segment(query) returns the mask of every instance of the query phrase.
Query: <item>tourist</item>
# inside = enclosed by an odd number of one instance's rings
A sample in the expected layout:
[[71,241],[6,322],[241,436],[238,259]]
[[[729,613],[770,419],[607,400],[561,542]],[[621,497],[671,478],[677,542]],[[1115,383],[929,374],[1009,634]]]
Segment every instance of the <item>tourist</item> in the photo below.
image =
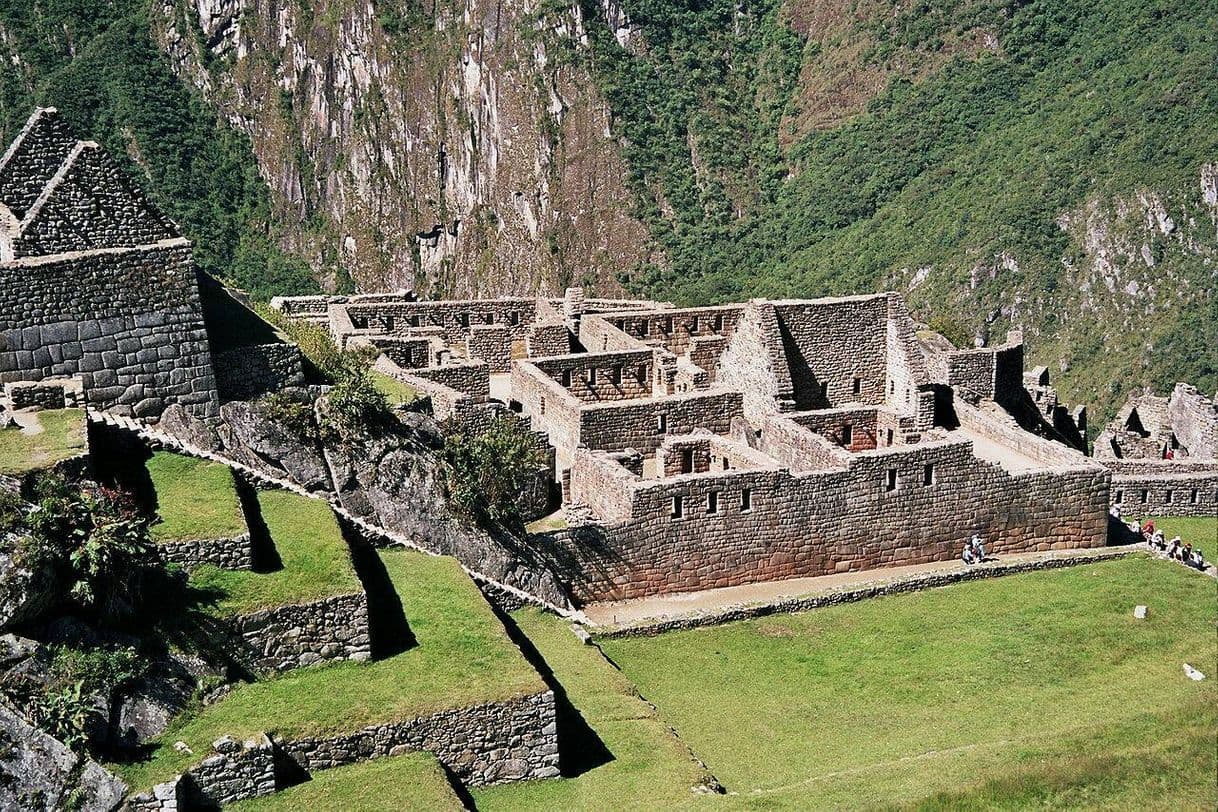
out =
[[972,545],[966,542],[963,547],[961,558],[967,566],[978,562],[973,552]]
[[[1161,530],[1156,529],[1153,533],[1150,540],[1151,545],[1160,550],[1166,549],[1167,545],[1164,535]],[[1179,539],[1178,536],[1173,541],[1178,543]]]
[[1191,542],[1185,544],[1178,552],[1179,560],[1184,563],[1191,564],[1193,551]]
[[1155,527],[1153,519],[1151,519],[1144,524],[1141,531],[1148,539],[1155,534]]
[[[1180,546],[1180,538],[1177,534],[1166,547],[1166,556],[1170,559],[1177,559]],[[1162,537],[1161,533],[1156,533],[1157,536],[1161,541]]]
[[980,563],[984,561],[986,557],[986,552],[981,537],[975,533],[971,538],[969,543],[976,561]]
[[1192,557],[1189,563],[1194,567],[1200,571],[1204,571],[1206,566],[1202,552],[1199,548],[1194,548],[1192,552]]

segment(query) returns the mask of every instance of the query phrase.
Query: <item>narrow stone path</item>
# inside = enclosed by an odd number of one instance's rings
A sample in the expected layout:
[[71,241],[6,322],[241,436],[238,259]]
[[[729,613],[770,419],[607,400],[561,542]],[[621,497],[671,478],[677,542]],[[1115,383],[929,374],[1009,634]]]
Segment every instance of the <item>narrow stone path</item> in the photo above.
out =
[[1144,545],[1041,552],[1006,555],[979,565],[968,566],[957,560],[759,583],[621,601],[589,604],[582,610],[594,634],[603,636],[657,633],[671,629],[710,625],[775,613],[798,611],[889,594],[931,588],[957,582],[1088,563],[1146,551]]

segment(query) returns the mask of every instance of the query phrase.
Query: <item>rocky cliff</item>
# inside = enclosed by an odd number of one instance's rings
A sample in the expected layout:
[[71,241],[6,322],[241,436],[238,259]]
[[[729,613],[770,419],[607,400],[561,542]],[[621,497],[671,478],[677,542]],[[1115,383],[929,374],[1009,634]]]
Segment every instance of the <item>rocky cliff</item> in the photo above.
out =
[[546,32],[580,41],[584,21],[578,6],[553,19],[540,17],[529,0],[439,0],[428,8],[406,3],[347,0],[167,0],[152,15],[156,35],[182,77],[198,88],[231,124],[249,136],[263,176],[272,189],[276,220],[288,224],[286,246],[326,273],[325,285],[338,288],[349,278],[361,289],[415,288],[431,296],[552,292],[574,283],[596,282],[600,291],[616,290],[615,272],[636,264],[648,251],[643,227],[629,215],[630,201],[623,180],[625,169],[611,133],[608,109],[585,71],[548,50]]

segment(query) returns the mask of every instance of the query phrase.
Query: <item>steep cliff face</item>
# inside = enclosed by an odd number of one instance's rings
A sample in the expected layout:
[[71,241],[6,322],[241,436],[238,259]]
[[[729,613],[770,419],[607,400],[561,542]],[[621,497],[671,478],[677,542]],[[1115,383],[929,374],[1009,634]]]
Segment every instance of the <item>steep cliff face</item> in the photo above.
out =
[[289,250],[310,260],[330,288],[388,289],[406,287],[433,296],[551,292],[573,283],[593,283],[601,293],[617,291],[616,272],[646,258],[646,231],[631,215],[623,164],[610,129],[608,111],[589,77],[571,60],[546,49],[555,37],[580,45],[584,22],[578,6],[556,16],[541,16],[527,0],[440,0],[426,9],[391,0],[166,0],[153,14],[154,32],[182,77],[198,88],[232,125],[249,135]]

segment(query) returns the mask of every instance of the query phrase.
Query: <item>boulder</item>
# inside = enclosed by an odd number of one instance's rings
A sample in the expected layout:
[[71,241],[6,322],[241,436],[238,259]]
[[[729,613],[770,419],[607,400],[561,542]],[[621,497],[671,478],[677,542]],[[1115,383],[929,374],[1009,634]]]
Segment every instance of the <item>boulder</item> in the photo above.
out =
[[190,445],[209,451],[218,451],[222,447],[216,432],[204,421],[187,410],[181,404],[171,404],[161,415],[158,428]]
[[221,406],[222,424],[217,431],[227,454],[238,461],[276,477],[289,478],[310,491],[327,491],[332,489],[325,462],[319,450],[299,437],[286,427],[267,419],[251,402],[233,401]]
[[124,783],[95,762],[75,753],[60,741],[32,726],[8,705],[0,702],[0,808],[51,812],[68,808],[91,812],[109,812],[119,807],[127,790]]
[[36,571],[26,567],[14,549],[18,540],[11,537],[0,551],[0,628],[6,628],[36,619],[53,607],[59,597],[58,582],[52,571],[47,567]]

